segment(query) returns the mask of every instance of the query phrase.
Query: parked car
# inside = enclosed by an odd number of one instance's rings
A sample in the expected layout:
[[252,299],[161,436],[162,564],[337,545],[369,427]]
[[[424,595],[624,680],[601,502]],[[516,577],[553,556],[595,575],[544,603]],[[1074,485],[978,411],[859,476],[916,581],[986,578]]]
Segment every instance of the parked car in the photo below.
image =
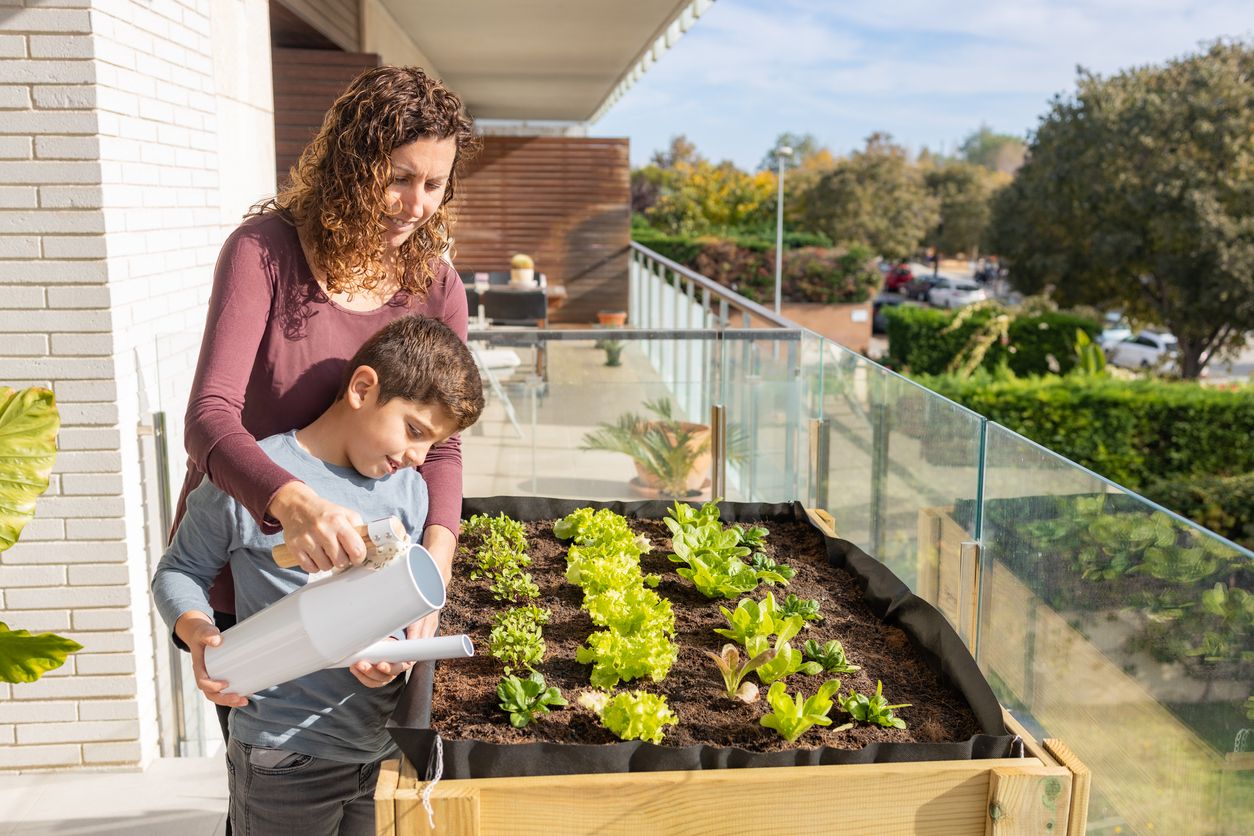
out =
[[927,300],[934,306],[946,308],[957,308],[987,300],[988,295],[985,289],[973,281],[967,280],[958,280],[945,277],[938,277],[927,293]]
[[902,292],[902,288],[914,279],[913,273],[905,262],[901,262],[889,270],[885,276],[885,290],[896,293]]
[[1113,365],[1128,368],[1159,368],[1169,370],[1175,367],[1178,350],[1178,341],[1172,334],[1142,331],[1137,334],[1113,344],[1106,352],[1108,362]]
[[931,288],[937,279],[930,273],[920,273],[912,280],[908,284],[903,287],[901,292],[909,298],[916,299],[922,301],[928,301],[928,294]]
[[1133,336],[1133,332],[1129,323],[1119,311],[1110,311],[1103,315],[1103,329],[1099,337],[1099,345],[1107,351],[1115,345]]

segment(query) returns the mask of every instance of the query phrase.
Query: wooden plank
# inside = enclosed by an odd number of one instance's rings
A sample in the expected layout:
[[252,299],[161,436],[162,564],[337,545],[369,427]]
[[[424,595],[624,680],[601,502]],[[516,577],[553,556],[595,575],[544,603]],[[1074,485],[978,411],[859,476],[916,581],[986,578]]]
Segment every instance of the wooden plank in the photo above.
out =
[[396,832],[395,803],[394,799],[398,785],[400,768],[400,760],[393,759],[383,761],[380,766],[379,775],[374,795],[375,807],[376,832],[377,836],[386,836]]
[[838,537],[835,520],[830,513],[823,509],[819,508],[807,508],[806,512],[812,523],[821,531],[829,537],[834,538]]
[[[973,836],[986,833],[991,774],[999,768],[1023,781],[1037,780],[1042,795],[1053,781],[1063,788],[1070,779],[1067,770],[1030,759],[962,761],[615,774],[599,774],[442,781],[433,788],[431,799],[440,836],[507,834],[514,836],[544,836],[674,834],[678,836],[729,832],[830,833],[837,822],[844,833],[898,832],[947,836]],[[430,833],[420,800],[421,785],[396,790],[397,834]],[[804,803],[797,803],[799,787],[805,787]]]
[[1036,836],[1036,834],[1063,833],[1067,827],[1071,793],[1071,772],[1062,767],[1021,768],[1015,767],[998,767],[990,771],[986,836]]
[[1062,765],[1072,773],[1072,782],[1070,812],[1066,836],[1084,836],[1087,828],[1087,816],[1091,786],[1091,772],[1062,740],[1054,738],[1048,738],[1043,741],[1044,748]]

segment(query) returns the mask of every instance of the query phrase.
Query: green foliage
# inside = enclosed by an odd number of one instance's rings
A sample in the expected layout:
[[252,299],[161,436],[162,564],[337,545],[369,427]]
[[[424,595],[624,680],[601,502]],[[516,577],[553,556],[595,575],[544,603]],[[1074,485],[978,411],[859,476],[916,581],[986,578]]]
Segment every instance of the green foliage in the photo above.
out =
[[833,168],[819,178],[805,200],[804,227],[825,233],[839,244],[862,244],[876,254],[889,258],[906,258],[922,243],[925,235],[939,220],[939,200],[929,194],[921,171],[908,158],[905,149],[892,143],[888,135],[876,133],[868,138],[865,149],[835,162]]
[[728,643],[723,646],[721,652],[717,654],[710,651],[704,651],[706,655],[714,661],[724,679],[727,697],[748,703],[756,700],[758,693],[758,687],[750,682],[744,682],[745,677],[773,659],[774,651],[769,649],[751,657],[747,657],[742,665],[739,650],[734,644]]
[[1249,43],[1218,41],[1202,52],[1155,66],[1136,67],[1106,78],[1081,70],[1074,95],[1056,97],[1033,138],[1026,163],[995,202],[992,239],[1018,289],[1029,294],[1054,285],[1059,302],[1120,308],[1134,320],[1165,326],[1179,339],[1182,376],[1195,378],[1210,356],[1238,347],[1254,326],[1254,241],[1248,221],[1254,214],[1254,183],[1249,162],[1254,154],[1254,96],[1250,96],[1250,80],[1254,75],[1254,50]]
[[525,550],[526,546],[524,526],[502,513],[495,517],[480,514],[472,516],[463,527],[463,535],[468,542],[477,542],[470,577],[476,580],[484,577],[490,581],[489,588],[495,600],[516,602],[522,598],[538,598],[539,591],[530,574],[523,568],[530,565],[530,559]]
[[657,576],[644,576],[640,566],[640,557],[650,549],[648,541],[632,532],[625,518],[606,509],[581,508],[556,523],[554,529],[555,535],[573,541],[567,555],[567,579],[584,590],[583,607],[600,630],[592,634],[575,655],[578,662],[592,665],[590,680],[598,688],[611,688],[621,681],[647,676],[655,682],[664,679],[677,657],[678,649],[673,641],[674,617],[670,603],[648,587],[657,585]]
[[[781,274],[781,297],[786,302],[834,304],[867,301],[883,280],[874,264],[874,252],[862,245],[850,245],[834,249],[825,235],[793,232],[785,235]],[[668,236],[636,229],[632,232],[635,241],[759,303],[770,303],[774,293],[774,238]]]
[[977,376],[965,381],[949,377],[920,377],[919,383],[1102,475],[1135,490],[1159,480],[1213,475],[1248,474],[1254,470],[1254,386],[1232,391],[1150,379],[1130,381],[1099,377],[1070,376],[1021,380],[998,380]]
[[1106,373],[1106,358],[1101,346],[1097,341],[1093,340],[1087,332],[1082,329],[1076,329],[1075,352],[1077,362],[1073,372],[1097,377]]
[[530,574],[515,565],[511,565],[502,569],[489,586],[495,600],[516,602],[524,598],[534,599],[539,596],[539,591]]
[[[768,691],[767,700],[773,711],[761,718],[760,724],[775,731],[789,743],[793,743],[806,731],[813,726],[830,726],[832,721],[828,715],[833,705],[832,697],[840,688],[840,680],[830,680],[823,683],[816,694],[803,700],[801,693],[790,697],[783,682],[775,682]],[[850,727],[850,723],[836,728],[836,732]]]
[[579,697],[580,704],[598,714],[603,725],[623,740],[639,739],[657,744],[662,743],[665,727],[678,724],[678,718],[668,705],[665,696],[641,691],[622,692],[612,697],[602,692],[587,692]]
[[[56,440],[60,421],[54,395],[50,390],[36,387],[18,390],[0,386],[0,553],[16,543],[25,525],[35,513],[35,499],[47,489],[56,453]],[[22,629],[13,630],[0,621],[0,681],[15,683],[34,682],[44,673],[63,665],[68,654],[83,648],[78,643],[50,633],[34,634]]]
[[755,673],[763,684],[769,684],[797,672],[809,675],[820,673],[823,669],[819,663],[805,661],[802,651],[793,648],[789,642],[800,630],[803,623],[799,617],[793,616],[780,623],[773,646],[769,636],[758,635],[750,637],[745,644],[746,651],[751,657],[755,657],[769,649],[774,651],[774,657],[759,667]]
[[82,649],[81,644],[51,633],[32,634],[26,630],[11,630],[4,622],[0,622],[0,681],[12,683],[32,683],[45,673],[63,665],[68,655]]
[[882,682],[878,681],[875,695],[866,696],[852,690],[848,696],[837,700],[843,710],[851,715],[855,720],[888,728],[907,728],[905,721],[895,716],[892,710],[910,706],[910,704],[889,705],[887,698],[882,696]]
[[993,132],[987,125],[982,125],[979,129],[966,137],[959,147],[959,156],[967,162],[981,166],[990,171],[1006,174],[1012,174],[1022,166],[1027,152],[1027,145],[1021,137]]
[[940,223],[927,234],[927,242],[938,247],[942,253],[960,253],[972,255],[978,251],[985,237],[991,211],[991,199],[995,189],[1010,178],[1003,175],[998,176],[981,165],[963,161],[948,161],[924,170],[924,176],[928,191],[938,200]]
[[557,687],[547,687],[543,675],[533,670],[525,680],[512,675],[504,677],[498,686],[497,693],[500,708],[509,714],[510,724],[515,728],[523,728],[533,722],[537,714],[549,713],[552,706],[563,706],[568,704]]
[[[1095,340],[1101,329],[1095,320],[1059,311],[1037,310],[1026,315],[1013,314],[998,303],[984,303],[958,312],[904,305],[887,308],[888,363],[916,375],[942,375],[965,351],[981,347],[977,365],[990,371],[1005,365],[1017,376],[1066,373],[1076,366],[1075,333],[1082,330]],[[982,334],[992,334],[992,339],[979,340]]]
[[489,635],[489,646],[491,655],[503,663],[504,669],[507,674],[518,668],[530,668],[542,661],[546,648],[542,635],[542,626],[548,622],[551,611],[531,605],[506,610],[493,614],[493,626]]
[[672,562],[685,564],[676,571],[682,577],[689,579],[704,596],[711,598],[732,598],[753,591],[761,583],[787,583],[788,578],[775,567],[757,570],[745,562],[754,549],[743,544],[742,535],[734,528],[724,529],[720,523],[717,503],[704,503],[699,511],[677,501],[663,520],[672,533],[672,553],[667,556]]
[[815,599],[801,599],[789,593],[780,609],[780,614],[785,617],[796,616],[803,618],[806,622],[823,620],[820,610],[820,602]]
[[1195,521],[1210,530],[1249,549],[1254,550],[1254,472],[1229,477],[1215,476],[1186,477],[1156,480],[1143,487],[1141,491],[1146,497]]
[[652,419],[633,413],[625,413],[612,423],[602,423],[596,430],[585,435],[580,446],[581,450],[605,450],[627,454],[657,483],[661,492],[670,496],[687,496],[689,478],[696,464],[710,452],[711,438],[707,427],[675,418],[670,400],[662,397],[656,401],[644,401],[644,408],[658,417]]
[[824,672],[833,673],[849,673],[859,670],[861,666],[853,665],[848,662],[842,644],[836,640],[832,640],[821,645],[813,640],[806,640],[804,647],[804,656],[818,663]]
[[768,591],[760,602],[746,597],[740,601],[734,611],[720,605],[720,610],[728,622],[730,628],[717,628],[714,632],[730,639],[745,647],[751,638],[766,637],[780,633],[789,619],[796,619],[794,634],[800,630],[803,620],[801,616],[785,616],[781,614],[772,593]]

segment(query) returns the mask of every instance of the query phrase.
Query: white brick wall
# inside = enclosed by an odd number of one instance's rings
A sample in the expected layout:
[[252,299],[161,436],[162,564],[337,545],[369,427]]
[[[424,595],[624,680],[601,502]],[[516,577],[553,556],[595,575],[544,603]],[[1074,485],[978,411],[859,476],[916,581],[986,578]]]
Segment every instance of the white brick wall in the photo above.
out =
[[66,665],[31,684],[0,685],[0,771],[56,769],[77,766],[135,768],[170,747],[168,638],[163,625],[155,624],[148,589],[156,535],[140,454],[150,410],[164,408],[172,425],[171,460],[182,462],[181,423],[218,247],[248,205],[273,192],[273,126],[269,66],[268,5],[259,0],[0,0],[0,346],[0,386],[50,385],[56,393],[63,423],[53,481],[18,544],[0,555],[0,619],[20,628],[57,631],[85,645]]

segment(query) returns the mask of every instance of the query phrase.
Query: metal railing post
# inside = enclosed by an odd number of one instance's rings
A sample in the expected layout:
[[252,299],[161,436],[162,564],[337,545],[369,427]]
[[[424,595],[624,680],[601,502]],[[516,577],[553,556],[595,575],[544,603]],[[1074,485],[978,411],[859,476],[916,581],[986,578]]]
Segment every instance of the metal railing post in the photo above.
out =
[[711,434],[711,499],[715,500],[726,497],[727,430],[726,419],[726,408],[720,403],[716,403],[711,408],[710,418]]

